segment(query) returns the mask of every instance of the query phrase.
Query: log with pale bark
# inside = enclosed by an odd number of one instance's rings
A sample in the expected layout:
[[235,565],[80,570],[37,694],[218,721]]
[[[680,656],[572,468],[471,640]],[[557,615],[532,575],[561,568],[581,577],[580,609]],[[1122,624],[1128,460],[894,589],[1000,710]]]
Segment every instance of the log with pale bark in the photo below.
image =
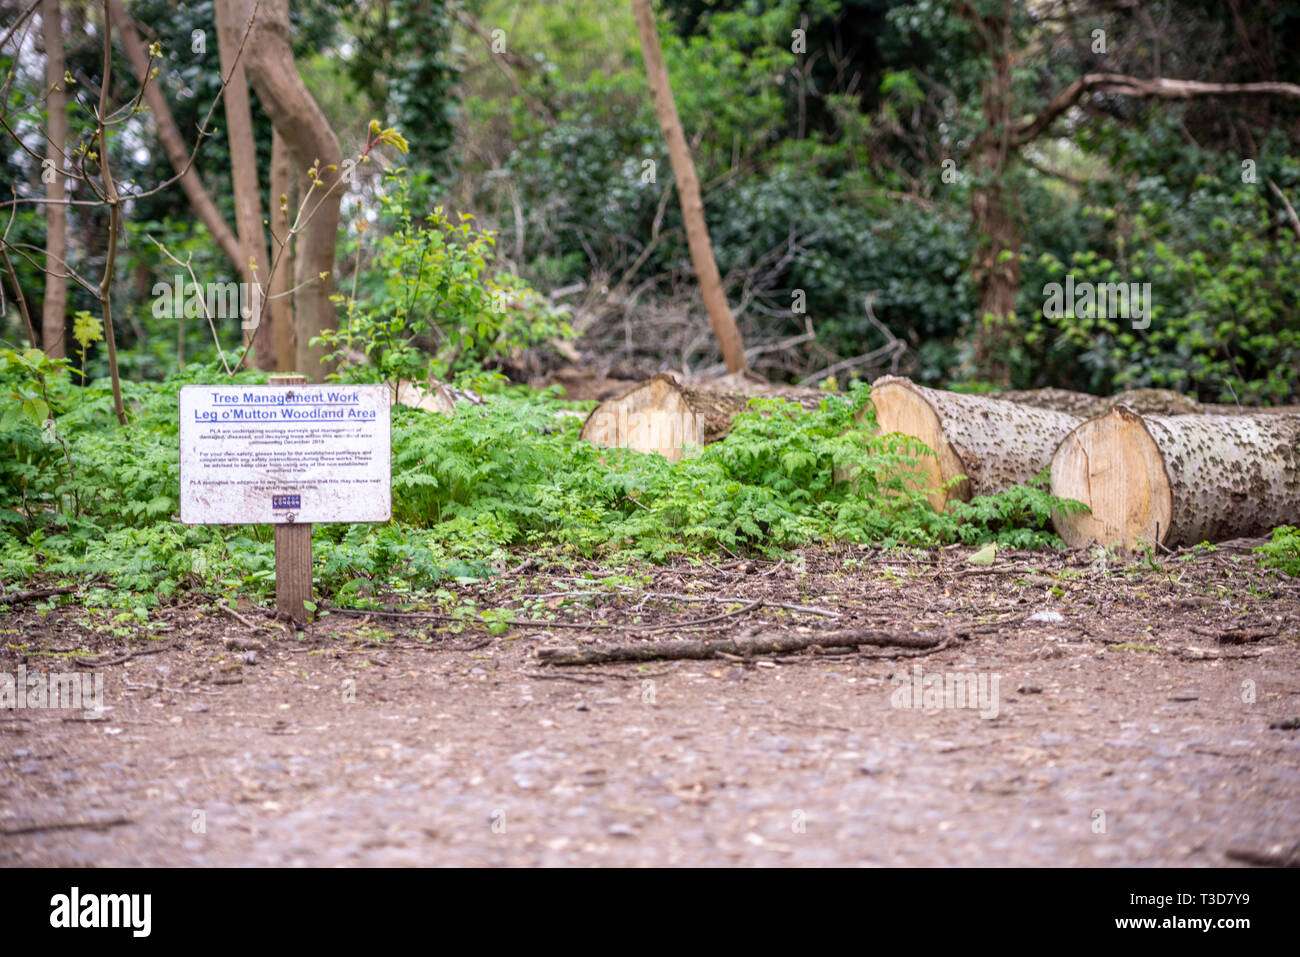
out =
[[796,402],[809,411],[816,409],[825,394],[816,390],[786,389],[766,384],[752,377],[744,378],[726,377],[723,390],[686,387],[668,373],[661,373],[604,402],[589,414],[582,428],[581,437],[601,447],[627,448],[644,453],[656,452],[670,461],[680,461],[686,448],[706,445],[724,438],[730,430],[733,418],[746,409],[749,399],[756,396],[777,397]]
[[1144,388],[1129,390],[1107,397],[1057,388],[997,392],[995,397],[1067,413],[1083,419],[1093,418],[1121,405],[1141,414],[1166,415],[1197,414],[1250,415],[1300,412],[1300,405],[1263,407],[1202,403],[1193,397],[1168,389]]
[[[939,511],[951,500],[967,501],[973,496],[994,494],[1034,478],[1048,465],[1062,438],[1083,422],[1122,405],[1140,414],[1176,415],[1232,414],[1251,417],[1300,412],[1300,407],[1248,408],[1206,404],[1172,390],[1143,388],[1104,397],[1055,388],[970,395],[926,388],[901,377],[887,376],[873,382],[870,400],[882,433],[898,432],[919,440],[937,454],[918,461],[925,478],[919,484]],[[943,487],[959,476],[967,477],[945,492]]]
[[[922,457],[917,462],[923,476],[919,484],[936,509],[941,511],[949,500],[967,501],[974,496],[989,495],[1032,480],[1046,467],[1061,439],[1080,423],[1080,419],[1068,413],[985,395],[960,394],[927,388],[900,377],[885,376],[872,383],[871,401],[879,428],[884,433],[898,432],[917,439],[936,453],[934,458]],[[949,483],[961,476],[966,477],[948,488]]]
[[1131,549],[1147,544],[1170,548],[1268,533],[1274,526],[1300,524],[1300,413],[1160,416],[1139,414],[1122,406],[1082,423],[1062,440],[1051,461],[1051,489],[1054,495],[1084,502],[1092,512],[1055,516],[1056,531],[1070,546],[1081,547],[1094,543]]

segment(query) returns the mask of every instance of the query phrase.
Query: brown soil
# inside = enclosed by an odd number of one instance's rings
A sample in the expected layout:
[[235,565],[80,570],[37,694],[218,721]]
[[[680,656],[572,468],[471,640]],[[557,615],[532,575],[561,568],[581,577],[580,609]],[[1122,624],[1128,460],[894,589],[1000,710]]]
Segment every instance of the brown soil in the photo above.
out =
[[[250,607],[239,612],[257,631],[200,599],[159,612],[125,639],[83,608],[19,606],[1,619],[0,672],[74,669],[48,652],[156,652],[102,665],[106,710],[98,721],[55,710],[0,710],[0,865],[1225,865],[1286,860],[1300,840],[1300,740],[1284,719],[1300,717],[1300,584],[1258,569],[1242,548],[1133,564],[1098,563],[1090,553],[1001,553],[992,567],[968,564],[969,549],[900,553],[863,550],[810,551],[794,561],[620,569],[551,567],[446,589],[482,608],[511,608],[516,616],[614,627],[513,626],[501,634],[417,619],[333,614],[297,633]],[[912,629],[951,641],[934,654],[879,648],[751,660],[676,661],[580,668],[539,666],[538,647],[849,628]],[[987,707],[899,707],[900,675],[1001,676]],[[766,606],[691,629],[626,630],[720,615],[758,599],[827,609],[839,618]],[[646,593],[735,598],[735,604],[674,601]],[[264,651],[226,647],[232,639],[265,643]],[[1061,620],[1028,621],[1035,612],[1057,613]]]

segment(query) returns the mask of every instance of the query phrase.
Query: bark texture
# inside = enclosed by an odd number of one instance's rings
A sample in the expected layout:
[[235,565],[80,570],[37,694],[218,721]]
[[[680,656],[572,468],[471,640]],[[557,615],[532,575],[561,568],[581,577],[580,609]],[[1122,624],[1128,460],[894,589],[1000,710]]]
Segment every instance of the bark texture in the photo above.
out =
[[[262,290],[259,304],[268,292],[269,261],[261,209],[260,188],[250,100],[241,47],[251,7],[245,0],[216,0],[215,9],[221,70],[227,80],[224,101],[231,160],[231,171],[237,232],[243,261],[249,264],[249,272]],[[249,317],[259,324],[253,328],[245,328],[245,345],[252,344],[256,366],[264,370],[275,370],[276,364],[272,343],[272,321],[269,309],[261,308],[259,316]]]
[[290,228],[296,206],[292,157],[283,136],[273,130],[270,175],[270,194],[269,229],[272,240],[270,254],[273,267],[269,281],[272,346],[278,371],[286,372],[294,369],[296,344],[292,293],[294,260],[290,232]]
[[[313,381],[321,381],[331,371],[325,362],[326,347],[309,342],[322,331],[336,326],[336,309],[331,299],[341,200],[340,177],[341,149],[337,136],[301,79],[293,54],[288,0],[263,0],[249,39],[252,52],[246,70],[262,105],[290,149],[299,179],[299,230],[294,251],[295,265],[293,301],[296,339],[295,368]],[[316,178],[307,172],[315,168]]]
[[[983,395],[968,395],[925,388],[900,377],[886,376],[872,383],[871,400],[882,433],[899,432],[919,439],[936,453],[936,459],[925,458],[920,464],[925,471],[930,501],[940,511],[950,499],[969,500],[972,496],[990,495],[1033,479],[1049,462],[1061,439],[1079,424],[1080,419],[1070,414]],[[967,478],[947,491],[942,490],[947,483],[961,474]]]
[[67,304],[66,252],[67,246],[67,220],[65,160],[68,125],[61,9],[59,0],[43,0],[41,11],[46,59],[46,88],[48,92],[47,160],[52,166],[54,175],[46,184],[46,265],[41,344],[45,353],[54,359],[66,356],[65,336]]
[[1083,423],[1064,438],[1052,459],[1052,492],[1058,496],[1076,499],[1090,506],[1091,514],[1056,515],[1056,530],[1067,543],[1078,548],[1094,543],[1131,549],[1144,542],[1173,547],[1259,535],[1279,525],[1300,523],[1300,414],[1143,416],[1123,406]]
[[1141,414],[1168,415],[1197,414],[1252,415],[1300,412],[1300,406],[1251,407],[1201,403],[1194,398],[1172,390],[1148,388],[1129,390],[1107,397],[1054,388],[996,393],[996,397],[1039,407],[1068,413],[1084,419],[1096,417],[1121,405]]
[[975,377],[1005,387],[1011,381],[1011,353],[1016,344],[1015,301],[1020,285],[1020,234],[1006,180],[1014,149],[1010,137],[1014,104],[1012,77],[1013,58],[1010,2],[996,4],[990,16],[977,14],[974,7],[963,7],[973,24],[979,48],[989,57],[989,72],[984,78],[982,92],[983,126],[974,143],[972,163],[975,184],[971,192],[971,214],[975,245],[972,261],[972,275],[978,298],[974,344]]
[[861,629],[855,630],[803,635],[768,635],[745,639],[717,639],[658,641],[584,648],[541,648],[536,653],[540,662],[555,665],[582,665],[663,660],[710,659],[719,655],[744,656],[793,653],[815,647],[836,648],[867,646],[889,646],[916,649],[937,648],[943,641],[942,636],[906,632]]
[[123,47],[138,82],[145,85],[144,97],[153,115],[158,139],[179,179],[180,185],[196,215],[235,268],[242,281],[251,281],[251,274],[246,261],[242,261],[239,241],[218,210],[192,161],[191,151],[182,138],[158,81],[147,77],[148,55],[134,22],[126,12],[123,0],[108,0],[112,20],[121,37]]

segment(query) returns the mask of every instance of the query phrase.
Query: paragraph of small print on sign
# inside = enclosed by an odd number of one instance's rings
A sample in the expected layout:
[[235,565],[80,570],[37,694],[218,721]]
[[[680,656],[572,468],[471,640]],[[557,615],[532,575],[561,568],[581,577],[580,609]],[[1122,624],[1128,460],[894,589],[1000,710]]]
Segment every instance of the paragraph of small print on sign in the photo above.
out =
[[225,524],[355,522],[387,521],[391,515],[391,453],[389,389],[383,386],[192,386],[181,389],[179,402],[181,519],[185,524]]

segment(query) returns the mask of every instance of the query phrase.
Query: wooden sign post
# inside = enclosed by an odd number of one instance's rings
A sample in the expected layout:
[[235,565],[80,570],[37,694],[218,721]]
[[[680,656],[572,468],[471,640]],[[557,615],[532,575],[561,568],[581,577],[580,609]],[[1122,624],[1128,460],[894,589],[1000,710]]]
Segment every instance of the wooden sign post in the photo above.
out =
[[301,624],[307,620],[307,603],[312,602],[312,524],[318,522],[385,522],[391,517],[391,450],[389,389],[382,385],[357,386],[309,385],[301,375],[278,375],[266,386],[186,386],[179,393],[181,520],[187,524],[275,524],[276,613]]
[[[299,623],[305,622],[307,617],[305,603],[313,601],[312,562],[312,525],[308,523],[276,524],[274,531],[275,541],[276,602],[277,616],[282,616]],[[272,375],[268,382],[274,386],[306,385],[306,376],[294,374]]]

